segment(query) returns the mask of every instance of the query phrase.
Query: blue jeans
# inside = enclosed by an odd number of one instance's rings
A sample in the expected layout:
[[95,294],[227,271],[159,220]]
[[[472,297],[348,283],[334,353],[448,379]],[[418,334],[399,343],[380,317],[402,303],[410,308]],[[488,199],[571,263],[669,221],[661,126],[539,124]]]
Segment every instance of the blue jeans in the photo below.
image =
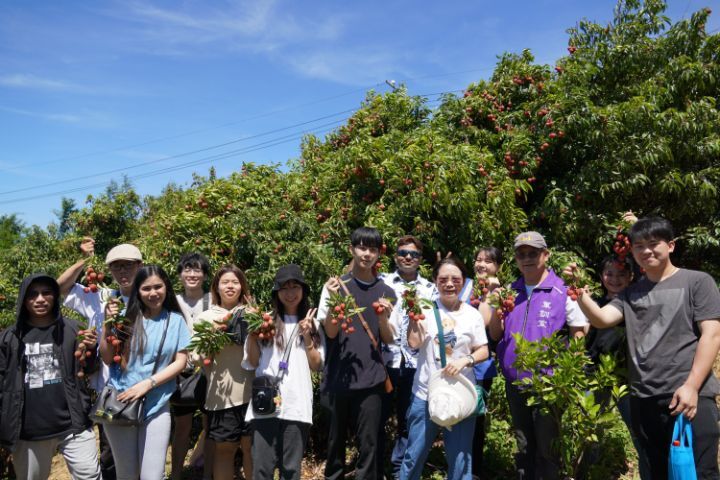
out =
[[448,429],[440,427],[430,419],[427,401],[419,399],[417,396],[413,396],[407,415],[408,431],[408,442],[400,473],[400,480],[416,480],[420,479],[429,451],[438,433],[442,429],[448,469],[447,480],[471,480],[472,453],[472,444],[475,426],[475,417],[471,416]]
[[413,397],[412,387],[416,369],[407,367],[403,359],[399,368],[386,368],[394,386],[394,391],[383,398],[383,410],[380,435],[378,441],[378,479],[384,478],[384,464],[386,439],[384,430],[394,408],[396,412],[397,428],[394,446],[391,453],[392,479],[398,479],[408,442],[407,412]]

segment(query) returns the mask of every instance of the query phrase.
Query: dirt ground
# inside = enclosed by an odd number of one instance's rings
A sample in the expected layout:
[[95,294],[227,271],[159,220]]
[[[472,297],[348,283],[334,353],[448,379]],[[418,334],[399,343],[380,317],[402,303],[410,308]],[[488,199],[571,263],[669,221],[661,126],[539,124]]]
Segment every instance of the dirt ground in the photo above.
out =
[[[324,466],[324,462],[315,461],[310,458],[303,459],[302,480],[315,480],[323,477]],[[53,459],[49,480],[72,480],[69,474],[62,455],[56,454]],[[196,469],[186,468],[183,473],[183,480],[202,480],[202,469]],[[166,458],[166,475],[169,477],[171,469],[171,458],[170,451],[168,448],[168,454]],[[235,478],[241,479],[245,478],[239,472]],[[188,459],[192,452],[188,452]]]
[[[318,478],[322,478],[322,474],[324,466],[324,462],[313,461],[313,459],[306,458],[303,463],[303,471],[302,476],[303,480],[313,480]],[[71,480],[63,459],[60,455],[56,455],[53,460],[50,480]],[[187,468],[182,477],[187,480],[201,480],[202,476],[202,471],[195,472]],[[720,356],[715,360],[714,369],[715,373],[720,379]],[[166,463],[166,471],[169,475],[171,462],[169,448]],[[720,396],[717,403],[720,407]],[[717,460],[720,464],[720,453]],[[237,477],[242,479],[242,476]]]

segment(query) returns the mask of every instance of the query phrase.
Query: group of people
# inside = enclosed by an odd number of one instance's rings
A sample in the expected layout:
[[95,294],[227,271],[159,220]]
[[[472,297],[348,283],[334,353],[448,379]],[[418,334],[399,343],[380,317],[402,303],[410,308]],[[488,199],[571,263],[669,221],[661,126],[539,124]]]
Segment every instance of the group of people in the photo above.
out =
[[[232,341],[210,358],[188,348],[196,326],[202,321],[226,330],[228,318],[252,313],[256,309],[245,273],[235,265],[224,265],[211,277],[209,262],[199,252],[183,255],[176,270],[184,290],[176,296],[169,275],[157,265],[143,265],[141,251],[126,243],[109,250],[105,261],[118,288],[93,291],[76,282],[95,248],[92,239],[82,240],[82,257],[57,279],[41,273],[25,278],[18,297],[17,323],[0,334],[0,445],[11,450],[18,479],[47,479],[53,454],[59,449],[75,479],[163,479],[168,445],[172,443],[172,478],[179,479],[188,450],[193,416],[201,409],[204,428],[194,453],[202,452],[205,479],[230,480],[235,476],[235,454],[241,449],[243,477],[258,480],[300,478],[303,454],[314,418],[312,372],[322,372],[321,402],[328,410],[325,479],[345,478],[348,433],[356,439],[355,479],[420,479],[429,451],[441,431],[450,480],[483,478],[484,416],[471,414],[448,425],[436,423],[429,402],[439,377],[472,383],[485,403],[494,378],[502,372],[517,447],[516,462],[517,479],[559,479],[558,453],[553,446],[560,428],[553,419],[527,403],[527,393],[514,382],[529,374],[514,367],[516,334],[533,341],[552,335],[587,336],[588,354],[596,360],[601,353],[625,352],[629,369],[630,398],[619,405],[639,453],[642,479],[667,479],[667,460],[675,415],[683,414],[692,421],[697,478],[718,479],[718,410],[713,400],[720,388],[711,368],[720,347],[720,291],[709,274],[675,267],[669,259],[676,242],[670,223],[656,216],[638,220],[629,232],[633,258],[644,274],[633,279],[633,266],[610,257],[600,265],[605,297],[594,300],[585,288],[574,301],[561,277],[546,265],[551,253],[542,234],[524,231],[513,240],[512,251],[520,276],[511,286],[516,295],[514,309],[501,314],[489,304],[503,258],[498,247],[479,248],[470,274],[456,256],[439,257],[428,280],[419,274],[424,248],[418,238],[404,235],[393,244],[396,271],[379,275],[375,265],[386,247],[378,230],[364,226],[353,231],[348,245],[351,261],[345,272],[326,281],[316,305],[300,266],[289,264],[276,270],[271,296],[275,334],[271,339],[242,327]],[[92,391],[100,393],[107,384],[118,391],[120,402],[144,398],[143,420],[135,426],[100,424],[100,456],[89,416]],[[170,407],[178,377],[201,368],[208,383],[198,407]],[[133,324],[120,352],[110,321],[121,313]],[[278,388],[271,414],[261,405],[261,378]],[[60,314],[62,297],[65,305],[87,319],[88,330]],[[487,287],[479,299],[472,295],[477,278]],[[411,289],[420,305],[413,307],[402,301]],[[392,414],[397,418],[395,436],[385,435]],[[386,473],[385,451],[392,449]],[[202,288],[210,280],[209,294]]]

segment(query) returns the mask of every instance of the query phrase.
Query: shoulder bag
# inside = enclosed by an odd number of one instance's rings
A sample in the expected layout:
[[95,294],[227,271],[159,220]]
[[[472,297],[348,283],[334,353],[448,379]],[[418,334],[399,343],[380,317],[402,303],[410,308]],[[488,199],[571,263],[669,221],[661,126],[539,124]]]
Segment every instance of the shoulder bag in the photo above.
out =
[[[177,407],[199,407],[204,403],[206,395],[207,379],[202,369],[198,366],[193,367],[189,365],[177,378],[177,386],[170,399],[170,404]],[[207,310],[209,305],[208,293],[203,296],[203,311]]]
[[[440,355],[442,368],[444,368],[447,364],[445,348],[444,333],[442,323],[437,306],[433,301],[433,310],[436,322],[438,333],[438,337],[440,344]],[[486,415],[487,409],[484,398],[485,398],[485,391],[482,385],[475,383],[475,389],[477,393],[477,406],[474,413],[476,415]],[[461,373],[457,374],[461,376]]]
[[[90,411],[89,417],[93,422],[103,424],[108,424],[120,426],[136,426],[142,424],[144,420],[144,397],[128,402],[121,402],[116,397],[121,393],[117,389],[107,384],[100,393]],[[170,316],[168,312],[164,324],[164,328],[151,376],[157,372],[158,365],[167,332]]]

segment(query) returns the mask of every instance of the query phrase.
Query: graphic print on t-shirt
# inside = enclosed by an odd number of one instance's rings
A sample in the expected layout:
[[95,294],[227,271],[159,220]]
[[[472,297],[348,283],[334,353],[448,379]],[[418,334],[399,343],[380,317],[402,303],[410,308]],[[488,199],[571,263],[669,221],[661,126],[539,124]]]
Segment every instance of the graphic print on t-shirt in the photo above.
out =
[[[451,357],[457,342],[457,337],[454,328],[455,330],[456,321],[448,315],[443,312],[441,314],[441,323],[443,328],[446,357]],[[440,354],[439,347],[440,343],[437,333],[434,339],[435,347],[435,353],[436,361],[440,361]]]
[[53,344],[29,343],[25,345],[25,357],[27,361],[27,371],[25,377],[25,382],[30,389],[41,388],[46,385],[60,383],[61,381],[61,373],[58,359],[54,353]]

